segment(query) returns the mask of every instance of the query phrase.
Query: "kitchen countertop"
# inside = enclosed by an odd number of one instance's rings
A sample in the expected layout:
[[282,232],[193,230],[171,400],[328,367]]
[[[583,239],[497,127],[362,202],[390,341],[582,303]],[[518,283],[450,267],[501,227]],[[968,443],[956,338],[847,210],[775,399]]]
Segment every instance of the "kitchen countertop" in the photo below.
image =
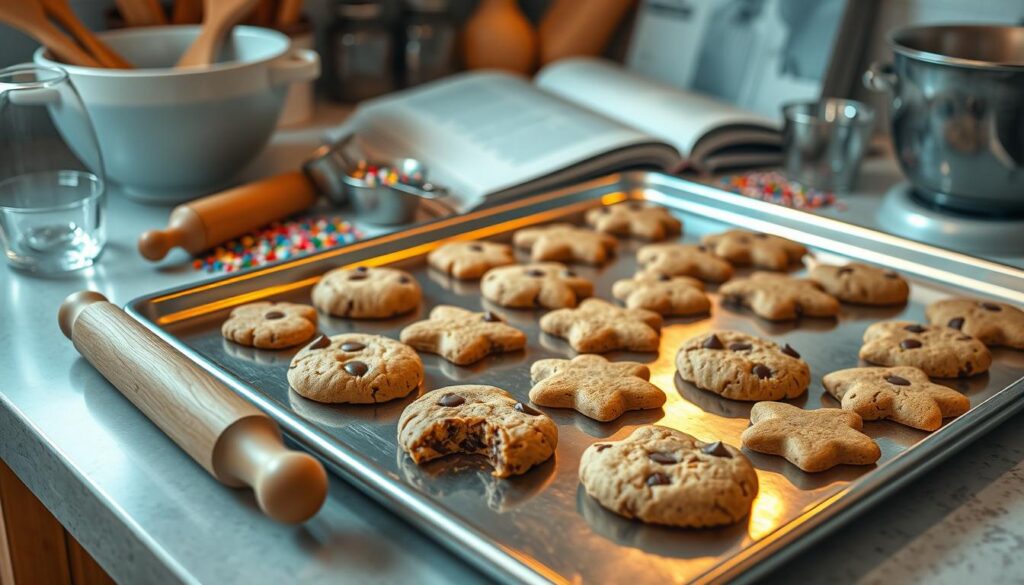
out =
[[[100,263],[95,268],[57,277],[35,277],[0,267],[0,448],[0,456],[113,577],[122,583],[268,583],[291,582],[316,583],[470,583],[486,581],[479,573],[334,476],[329,499],[319,514],[300,527],[279,525],[261,516],[248,492],[227,489],[209,477],[83,360],[56,327],[56,309],[67,294],[85,288],[98,290],[119,305],[139,295],[201,278],[180,250],[158,265],[147,264],[135,253],[134,242],[140,231],[165,224],[168,209],[135,204],[115,194],[108,201],[109,242]],[[927,581],[1005,583],[1024,582],[1024,413],[1018,415],[767,577],[766,582],[793,582],[870,583]],[[292,168],[315,146],[315,131],[281,133],[248,175]],[[887,180],[887,163],[866,167],[869,181]],[[856,197],[857,209],[871,209],[870,194]]]

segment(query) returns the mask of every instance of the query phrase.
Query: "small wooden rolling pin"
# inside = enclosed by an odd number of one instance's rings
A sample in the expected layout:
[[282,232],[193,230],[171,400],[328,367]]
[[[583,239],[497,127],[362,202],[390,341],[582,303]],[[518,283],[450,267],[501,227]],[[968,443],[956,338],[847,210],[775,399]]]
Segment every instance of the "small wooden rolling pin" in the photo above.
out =
[[82,355],[167,435],[220,482],[232,487],[251,486],[259,506],[269,517],[284,522],[301,522],[315,514],[325,500],[328,482],[326,473],[320,462],[308,454],[286,449],[277,426],[273,421],[112,303],[99,293],[84,291],[70,295],[61,305],[58,318],[61,329]]
[[144,258],[153,261],[162,260],[172,248],[179,246],[194,255],[265,225],[308,208],[316,202],[317,190],[302,171],[286,173],[177,206],[172,210],[167,228],[163,230],[151,230],[142,234],[138,242],[138,250]]

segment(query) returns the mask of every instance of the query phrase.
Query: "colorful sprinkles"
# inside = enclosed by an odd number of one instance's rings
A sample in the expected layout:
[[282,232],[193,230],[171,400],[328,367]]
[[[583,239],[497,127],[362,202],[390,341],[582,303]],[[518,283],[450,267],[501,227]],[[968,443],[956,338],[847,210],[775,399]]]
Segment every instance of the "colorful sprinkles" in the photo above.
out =
[[840,210],[845,210],[845,205],[831,192],[809,188],[788,179],[779,171],[759,171],[727,176],[718,180],[719,185],[727,190],[744,196],[801,210],[810,211],[829,206],[834,206]]
[[363,234],[353,226],[339,217],[309,218],[274,223],[256,232],[218,247],[205,257],[195,259],[192,265],[195,270],[204,270],[209,273],[231,272],[259,266],[279,260],[297,257],[321,250],[354,242],[362,238]]

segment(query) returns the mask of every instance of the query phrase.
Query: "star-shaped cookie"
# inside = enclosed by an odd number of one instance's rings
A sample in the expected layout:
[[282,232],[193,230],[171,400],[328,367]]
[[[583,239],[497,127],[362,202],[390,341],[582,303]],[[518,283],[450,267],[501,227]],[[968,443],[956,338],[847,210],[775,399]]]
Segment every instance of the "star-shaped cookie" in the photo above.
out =
[[554,262],[545,262],[495,268],[487,272],[482,279],[481,290],[483,297],[502,306],[513,308],[563,308],[576,306],[579,300],[590,296],[593,292],[593,285],[589,280],[578,275],[563,264]]
[[727,281],[732,277],[734,270],[730,263],[716,256],[704,245],[668,243],[644,245],[636,252],[641,273],[646,273],[673,276],[692,276],[704,281],[716,283]]
[[586,223],[598,231],[619,236],[630,236],[653,241],[664,240],[667,236],[682,233],[682,222],[676,218],[665,208],[639,201],[631,201],[609,206],[604,206],[590,210],[585,216]]
[[512,247],[508,244],[479,241],[468,242],[450,242],[443,245],[430,252],[427,256],[427,261],[430,266],[440,271],[459,279],[469,280],[478,279],[491,268],[508,265],[516,263]]
[[453,306],[439,305],[432,310],[428,320],[414,323],[401,330],[400,340],[418,350],[434,353],[457,365],[468,365],[478,361],[490,354],[520,350],[526,346],[526,337],[523,332],[503,322],[500,317],[490,312],[476,313]]
[[742,446],[754,451],[783,457],[805,472],[821,472],[840,464],[859,465],[871,465],[881,457],[880,447],[870,437],[860,431],[863,426],[862,418],[858,414],[844,410],[826,408],[808,411],[788,404],[776,402],[759,402],[752,407],[750,418],[751,425],[741,435]]
[[962,415],[970,409],[970,400],[962,394],[950,388],[932,383],[923,371],[914,367],[896,367],[888,368],[866,367],[846,369],[830,373],[823,378],[823,385],[830,394],[842,403],[842,408],[856,413],[866,420],[889,419],[904,425],[927,431],[934,431],[940,427],[943,419]]
[[992,362],[991,353],[981,341],[956,329],[940,325],[925,325],[908,321],[887,321],[875,323],[868,327],[863,336],[864,343],[859,352],[859,357],[866,362],[882,366],[910,366],[920,368],[930,377],[947,378],[959,377],[963,378],[987,372]]
[[682,276],[673,277],[662,274],[641,273],[630,279],[619,280],[613,284],[612,293],[614,297],[625,302],[628,308],[640,308],[654,311],[666,316],[680,316],[704,314],[710,310],[711,303],[703,291],[703,285],[700,281],[690,277]]
[[1024,311],[1010,304],[990,301],[983,301],[965,298],[953,298],[934,302],[926,308],[926,316],[933,325],[946,326],[956,329],[975,337],[988,346],[1006,346],[1018,349],[1024,349]]
[[666,401],[665,394],[656,386],[649,382],[650,372],[645,365],[635,362],[611,362],[598,355],[584,354],[570,360],[560,359],[547,359],[534,362],[530,370],[533,386],[529,394],[530,400],[538,405],[555,408],[572,408],[593,419],[604,422],[614,420],[629,410],[653,409],[661,407]]
[[646,352],[658,350],[662,318],[657,313],[642,309],[622,309],[600,299],[592,298],[583,301],[577,309],[561,309],[548,313],[541,318],[540,325],[542,330],[553,335],[567,339],[573,349],[581,353],[601,353],[616,350],[622,350]]
[[740,229],[733,229],[720,234],[706,235],[701,241],[716,255],[736,265],[753,265],[760,268],[779,271],[787,269],[790,265],[799,261],[808,251],[804,246],[790,240],[773,235],[751,232]]
[[614,253],[617,247],[617,240],[610,235],[581,228],[569,223],[553,223],[545,226],[518,230],[513,237],[513,246],[531,250],[531,256],[534,261],[554,261],[579,262],[588,264],[599,265],[606,263]]
[[831,317],[839,314],[840,304],[836,298],[821,290],[820,286],[813,281],[765,272],[755,272],[748,278],[739,278],[726,283],[719,290],[725,304],[750,307],[758,316],[771,320],[787,320],[802,317]]

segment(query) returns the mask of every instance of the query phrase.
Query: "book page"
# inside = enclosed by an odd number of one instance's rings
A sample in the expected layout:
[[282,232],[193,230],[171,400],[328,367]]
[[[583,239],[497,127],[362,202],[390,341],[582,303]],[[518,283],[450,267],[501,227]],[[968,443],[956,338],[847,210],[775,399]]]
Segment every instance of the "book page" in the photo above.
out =
[[360,107],[348,128],[355,130],[368,148],[382,155],[418,158],[428,166],[431,181],[449,188],[465,208],[470,208],[485,196],[543,177],[614,150],[651,142],[652,138],[637,130],[539,91],[524,78],[493,71],[457,75],[441,81],[367,102]]
[[722,126],[735,125],[757,126],[772,129],[780,127],[778,122],[695,93],[683,90],[640,76],[610,62],[588,58],[574,58],[559,61],[546,67],[538,73],[534,83],[546,91],[640,130],[671,144],[685,157],[690,156],[695,144],[707,133]]

